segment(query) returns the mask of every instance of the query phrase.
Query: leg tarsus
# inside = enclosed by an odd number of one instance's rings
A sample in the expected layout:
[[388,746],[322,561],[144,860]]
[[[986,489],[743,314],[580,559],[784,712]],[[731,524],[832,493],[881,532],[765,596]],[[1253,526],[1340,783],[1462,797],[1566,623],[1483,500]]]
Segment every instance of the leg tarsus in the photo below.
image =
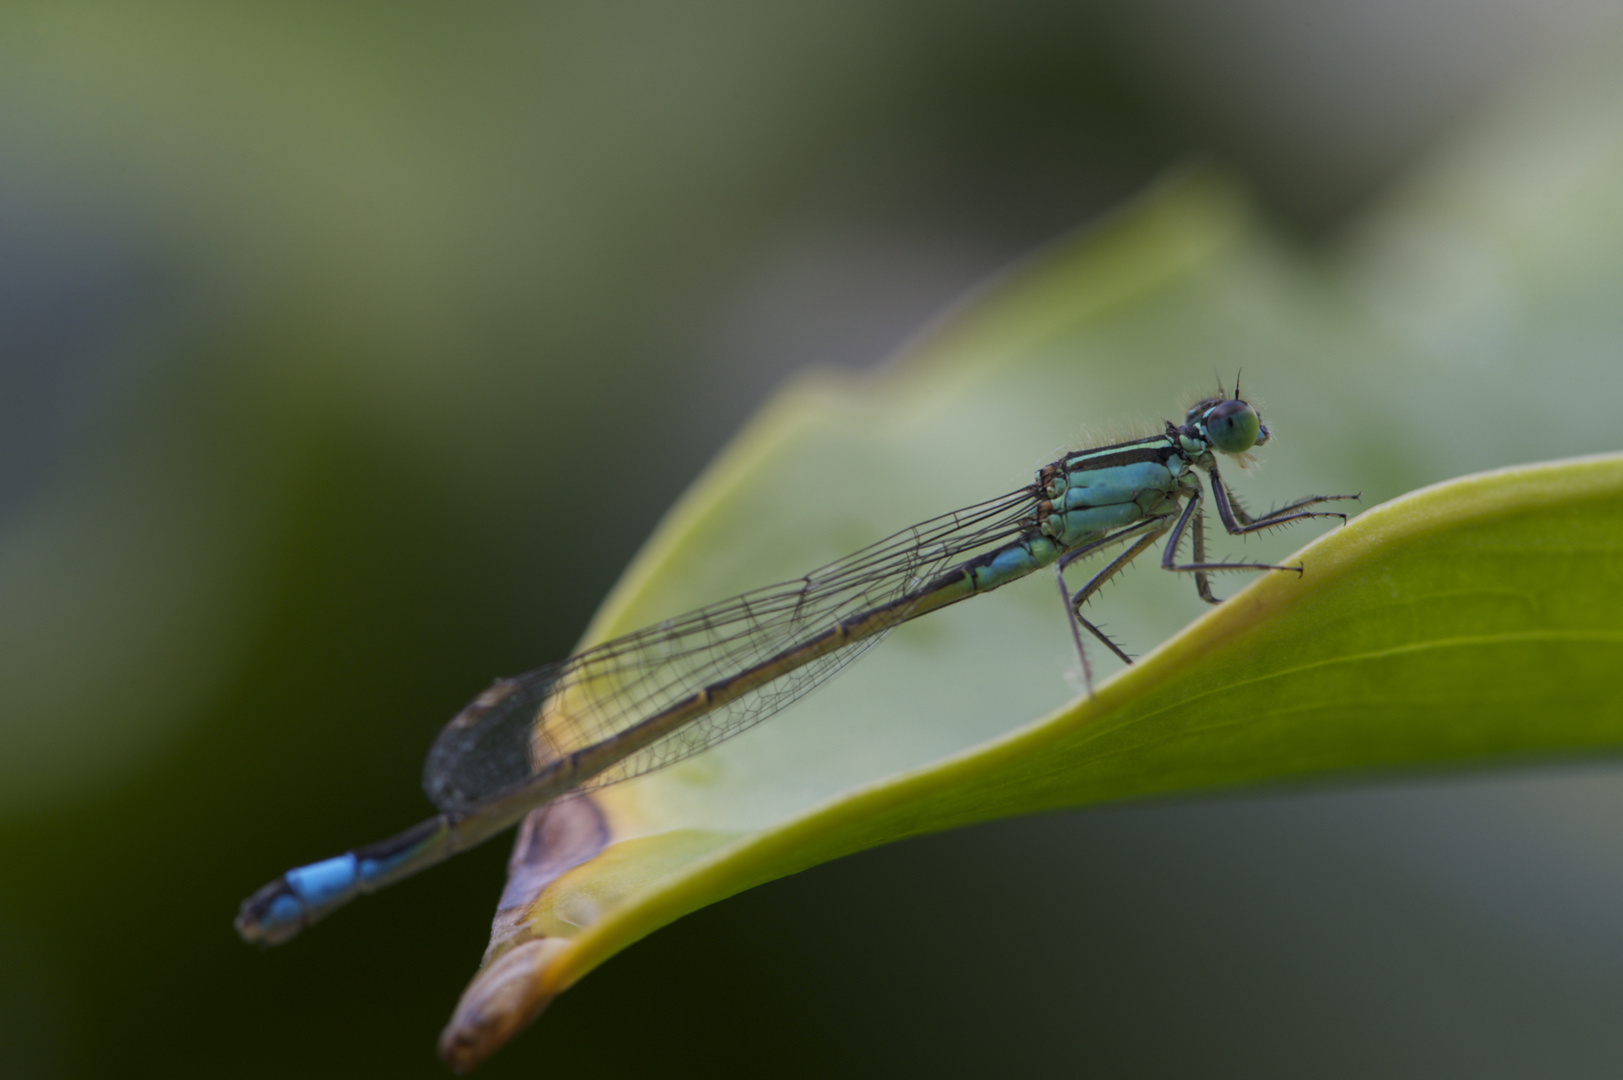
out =
[[[1192,540],[1193,557],[1196,564],[1205,563],[1203,512],[1197,512],[1193,517]],[[1219,604],[1221,600],[1212,593],[1209,575],[1204,571],[1195,571],[1195,577],[1197,592],[1201,599],[1213,605]]]
[[1125,663],[1130,665],[1134,662],[1132,657],[1117,643],[1099,627],[1079,614],[1076,619],[1085,627],[1115,655]]
[[1060,565],[1056,567],[1058,583],[1068,621],[1081,664],[1086,690],[1089,697],[1093,697],[1093,686],[1091,669],[1080,632],[1079,624],[1086,625],[1097,634],[1097,630],[1080,617],[1074,610],[1070,602],[1070,594],[1064,575],[1064,566]]
[[1361,499],[1361,495],[1308,496],[1294,501],[1254,519],[1246,513],[1229,491],[1215,464],[1206,470],[1212,483],[1214,501],[1226,530],[1232,535],[1239,535],[1280,526],[1308,518],[1323,517],[1338,517],[1344,525],[1348,518],[1347,514],[1337,512],[1305,511],[1301,508],[1331,501]]

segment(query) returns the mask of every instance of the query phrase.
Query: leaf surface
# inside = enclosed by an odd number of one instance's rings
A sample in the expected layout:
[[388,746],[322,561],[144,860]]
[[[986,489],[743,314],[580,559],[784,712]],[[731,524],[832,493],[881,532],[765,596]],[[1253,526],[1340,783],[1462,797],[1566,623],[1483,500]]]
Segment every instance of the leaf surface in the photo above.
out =
[[[1623,668],[1623,457],[1600,456],[1471,476],[1383,503],[1300,551],[1304,574],[1260,575],[1217,610],[1199,603],[1187,578],[1146,570],[1098,599],[1094,610],[1130,648],[1165,643],[1083,699],[1076,696],[1074,655],[1052,579],[1042,575],[902,627],[849,672],[773,720],[691,761],[594,794],[522,837],[486,961],[442,1037],[442,1051],[458,1068],[474,1065],[586,972],[638,938],[712,901],[853,851],[966,823],[1063,807],[1315,776],[1614,747],[1623,740],[1623,706],[1610,673]],[[1444,386],[1415,343],[1402,344],[1359,298],[1357,273],[1312,263],[1273,240],[1222,176],[1196,172],[1026,267],[945,323],[902,362],[871,378],[803,380],[768,407],[673,512],[609,600],[586,638],[593,642],[827,562],[914,521],[1027,484],[1033,468],[1080,442],[1132,433],[1107,426],[1124,415],[1148,431],[1181,412],[1175,392],[1243,366],[1276,435],[1256,476],[1227,474],[1242,497],[1359,491],[1385,499],[1420,483],[1508,462],[1494,425],[1554,407],[1559,385],[1496,398],[1476,391],[1470,416],[1447,410],[1420,423],[1390,377],[1410,368],[1409,385]],[[1283,558],[1288,540],[1247,542],[1245,557]],[[555,857],[584,835],[599,838],[570,860]]]

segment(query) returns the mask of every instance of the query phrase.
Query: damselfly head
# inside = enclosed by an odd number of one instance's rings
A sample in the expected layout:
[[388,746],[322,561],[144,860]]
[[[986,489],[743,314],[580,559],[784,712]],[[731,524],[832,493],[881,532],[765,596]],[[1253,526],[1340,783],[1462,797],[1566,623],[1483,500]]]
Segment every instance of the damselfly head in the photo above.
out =
[[1189,424],[1202,434],[1208,443],[1216,449],[1229,454],[1238,455],[1267,442],[1270,434],[1256,410],[1244,400],[1236,399],[1209,399],[1196,405],[1189,413]]

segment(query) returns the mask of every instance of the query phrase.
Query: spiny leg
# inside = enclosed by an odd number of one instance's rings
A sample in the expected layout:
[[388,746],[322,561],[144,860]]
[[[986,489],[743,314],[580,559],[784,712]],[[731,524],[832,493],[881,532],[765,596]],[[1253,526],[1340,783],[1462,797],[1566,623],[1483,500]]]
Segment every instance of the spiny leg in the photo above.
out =
[[[1057,568],[1058,585],[1067,614],[1067,620],[1081,663],[1085,686],[1090,698],[1093,693],[1093,683],[1091,667],[1087,657],[1079,625],[1080,620],[1071,609],[1069,601],[1069,591],[1064,576],[1063,568]],[[1090,625],[1089,630],[1095,629]]]
[[[1195,563],[1199,564],[1205,562],[1204,526],[1204,511],[1197,511],[1192,518],[1192,553]],[[1197,592],[1201,599],[1211,604],[1217,604],[1222,601],[1212,593],[1209,574],[1204,571],[1195,571],[1195,579]]]
[[[1302,574],[1302,568],[1298,566],[1281,566],[1272,564],[1239,562],[1204,562],[1203,539],[1199,523],[1203,490],[1197,483],[1188,502],[1171,531],[1171,535],[1163,551],[1162,564],[1163,569],[1178,572],[1193,572],[1198,575],[1205,572],[1235,570],[1288,570]],[[1195,562],[1184,564],[1177,563],[1177,553],[1184,532],[1192,520],[1196,523],[1197,546]],[[1202,594],[1202,599],[1209,599],[1209,586],[1206,594]]]
[[1227,531],[1233,536],[1279,526],[1303,519],[1321,517],[1338,517],[1344,525],[1349,515],[1338,512],[1305,511],[1301,508],[1331,501],[1360,499],[1361,495],[1309,496],[1296,500],[1256,518],[1251,517],[1229,492],[1214,463],[1207,471],[1212,483],[1213,495],[1221,519]]
[[1087,629],[1125,663],[1132,663],[1132,659],[1107,635],[1081,614],[1081,608],[1106,582],[1147,549],[1166,532],[1164,528],[1147,533],[1104,567],[1079,590],[1069,598],[1068,607],[1073,617]]
[[[1081,628],[1085,628],[1124,662],[1129,664],[1133,661],[1111,638],[1081,614],[1081,606],[1113,576],[1165,533],[1165,516],[1150,519],[1067,553],[1058,563],[1059,584],[1066,602],[1067,615],[1078,650],[1082,653]],[[1064,579],[1064,569],[1070,562],[1141,532],[1146,533],[1139,540],[1109,563],[1075,594],[1070,593]],[[1089,673],[1089,666],[1083,653],[1084,673]]]

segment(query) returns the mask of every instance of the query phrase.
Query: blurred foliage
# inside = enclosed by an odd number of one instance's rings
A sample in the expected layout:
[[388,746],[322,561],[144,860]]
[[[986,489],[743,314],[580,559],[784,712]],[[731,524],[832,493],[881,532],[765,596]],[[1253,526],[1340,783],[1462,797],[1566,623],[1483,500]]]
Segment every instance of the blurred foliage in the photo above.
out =
[[[430,1046],[483,944],[504,853],[495,844],[342,916],[296,947],[260,955],[239,945],[228,924],[239,897],[280,868],[388,833],[424,812],[414,777],[433,730],[490,678],[560,654],[681,486],[783,373],[802,361],[851,362],[845,340],[814,333],[856,306],[880,327],[859,339],[879,353],[990,265],[1111,204],[1192,143],[1158,94],[1220,100],[1224,72],[1179,85],[1191,54],[1161,44],[1188,21],[1148,14],[1135,51],[1094,12],[1033,5],[993,18],[977,5],[636,6],[210,5],[17,3],[0,17],[0,861],[0,1045],[17,1075],[441,1073]],[[1321,257],[1252,224],[1212,272],[1229,282],[1193,308],[1169,294],[1097,340],[1084,397],[998,418],[1009,442],[953,487],[850,524],[865,535],[1012,484],[1088,426],[1165,414],[1170,394],[1245,365],[1283,438],[1250,491],[1361,488],[1376,497],[1475,469],[1610,448],[1616,385],[1617,95],[1610,52],[1507,105]],[[1108,815],[1066,841],[995,842],[926,876],[926,847],[898,848],[792,920],[765,906],[823,894],[758,891],[661,933],[562,999],[543,1026],[488,1071],[830,1071],[853,1061],[971,1069],[1017,1044],[1042,1068],[1082,1014],[1099,1060],[1147,1040],[1106,998],[1047,1025],[1032,1020],[1080,991],[1039,965],[991,975],[1008,992],[970,1017],[946,1014],[933,976],[903,987],[827,974],[835,941],[874,950],[893,865],[919,876],[895,927],[932,925],[918,898],[968,896],[1006,850],[1056,875],[1109,859]],[[1106,598],[1118,628],[1142,649],[1188,621],[1196,602],[1143,574]],[[1092,963],[1116,954],[1068,908],[1104,894],[1058,877],[999,897],[984,926],[1012,934],[1020,901],[1060,893]],[[1336,176],[1348,129],[1309,107],[1285,139],[1313,179]],[[1379,68],[1396,108],[1358,130],[1400,133],[1383,158],[1423,137],[1397,91],[1440,70],[1425,58],[1404,81]],[[1066,696],[1062,637],[1035,667],[1019,723]],[[1516,971],[1514,986],[1580,987],[1553,1025],[1609,1002],[1613,983]],[[788,345],[751,321],[809,283],[820,287]],[[1301,186],[1321,225],[1373,180]],[[1291,65],[1242,110],[1307,100]],[[883,668],[858,669],[829,692],[856,694]],[[720,1013],[738,1029],[724,1048],[701,1018]],[[897,970],[938,963],[938,933]],[[879,307],[892,278],[930,286]],[[966,964],[970,938],[953,925],[953,961]],[[963,1036],[996,1012],[996,1039]],[[1155,1044],[1175,1054],[1155,1006]],[[808,1036],[806,1015],[842,1015]]]

